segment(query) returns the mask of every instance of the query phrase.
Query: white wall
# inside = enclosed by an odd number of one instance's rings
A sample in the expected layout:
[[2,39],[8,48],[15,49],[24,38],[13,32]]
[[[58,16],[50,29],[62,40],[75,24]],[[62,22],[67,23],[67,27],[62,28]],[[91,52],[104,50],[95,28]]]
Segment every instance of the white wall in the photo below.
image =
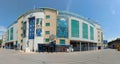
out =
[[[8,31],[9,30],[9,41],[6,42],[10,42],[17,41],[17,37],[18,27],[18,23],[14,23],[14,24],[10,26],[7,30]],[[13,40],[10,40],[10,29],[13,28]],[[7,38],[8,36],[8,32],[7,31]]]
[[42,34],[41,32],[42,36],[40,37],[36,36],[36,29],[35,31],[35,35],[34,39],[28,39],[29,25],[29,24],[28,20],[29,22],[28,18],[33,17],[35,17],[35,30],[36,28],[36,19],[38,18],[42,18],[43,20],[42,21],[42,25],[44,25],[44,13],[42,12],[34,12],[36,13],[32,13],[26,16],[25,16],[23,21],[25,22],[26,20],[27,24],[27,27],[26,38],[23,38],[23,40],[24,46],[23,44],[24,50],[26,46],[25,45],[29,40],[29,43],[30,47],[29,47],[32,51],[33,47],[33,42],[34,44],[34,50],[37,50],[38,49],[38,45],[39,43],[43,43],[43,39],[44,29],[42,29]]
[[16,40],[18,39],[17,35],[18,37],[18,23],[15,24],[13,29],[14,29],[13,34],[13,36],[14,34],[13,39]]

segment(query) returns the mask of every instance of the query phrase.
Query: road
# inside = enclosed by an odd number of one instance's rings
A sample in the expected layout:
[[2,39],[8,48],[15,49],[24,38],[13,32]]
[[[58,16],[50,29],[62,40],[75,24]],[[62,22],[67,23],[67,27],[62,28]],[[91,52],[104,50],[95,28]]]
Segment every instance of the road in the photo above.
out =
[[13,50],[0,49],[0,64],[120,64],[120,52],[116,50],[112,49],[100,50],[99,52],[98,50],[92,51],[78,52],[64,53],[66,52],[62,53],[45,53],[47,52],[43,53],[26,53]]

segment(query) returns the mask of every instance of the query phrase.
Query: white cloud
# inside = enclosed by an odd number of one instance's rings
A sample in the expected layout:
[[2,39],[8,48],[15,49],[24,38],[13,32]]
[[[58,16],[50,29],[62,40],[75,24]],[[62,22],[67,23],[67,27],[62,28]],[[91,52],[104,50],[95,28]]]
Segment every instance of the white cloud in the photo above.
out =
[[117,12],[116,8],[112,5],[111,4],[110,11],[111,9],[111,14],[114,15],[118,14],[117,13]]
[[0,26],[0,40],[2,38],[2,34],[6,31],[6,28],[4,26]]
[[109,38],[107,39],[108,41],[109,42],[116,39],[117,38]]
[[70,9],[70,5],[71,7],[72,0],[68,0],[67,6],[66,10],[67,9],[68,12]]
[[66,19],[64,18],[59,19],[62,21],[66,21]]
[[109,42],[113,40],[117,40],[115,39],[120,38],[120,35],[115,35],[109,36],[103,35],[103,39],[108,41]]
[[3,26],[0,26],[0,32],[5,32],[6,30],[7,29]]
[[116,14],[116,10],[112,9],[114,10],[111,11],[113,16],[114,15]]
[[113,40],[117,40],[115,39],[120,38],[119,34],[118,36],[115,36],[111,38],[107,38],[108,42],[112,41]]
[[2,36],[0,36],[0,39],[2,39]]

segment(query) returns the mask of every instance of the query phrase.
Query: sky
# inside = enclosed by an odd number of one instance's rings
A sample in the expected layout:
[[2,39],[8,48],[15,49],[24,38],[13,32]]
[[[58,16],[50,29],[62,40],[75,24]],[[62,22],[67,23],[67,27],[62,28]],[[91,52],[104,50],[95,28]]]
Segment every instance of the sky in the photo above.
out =
[[1,7],[0,12],[0,37],[1,39],[1,35],[6,31],[7,27],[15,21],[16,21],[19,16],[29,10],[36,8],[45,7],[49,7],[54,8],[58,10],[62,10],[72,12],[78,14],[87,18],[90,18],[95,21],[99,24],[100,24],[103,30],[104,38],[106,40],[110,41],[120,37],[120,24],[119,26],[120,22],[120,0],[1,0],[0,3],[0,9]]

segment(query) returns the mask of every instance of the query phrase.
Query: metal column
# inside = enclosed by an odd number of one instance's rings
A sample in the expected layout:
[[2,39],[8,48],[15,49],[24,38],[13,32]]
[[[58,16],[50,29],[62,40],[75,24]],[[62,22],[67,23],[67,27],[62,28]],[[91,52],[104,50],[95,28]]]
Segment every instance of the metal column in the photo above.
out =
[[90,50],[89,43],[88,41],[88,52]]
[[79,44],[80,48],[80,51],[82,51],[81,48],[81,42],[79,42],[80,46]]

